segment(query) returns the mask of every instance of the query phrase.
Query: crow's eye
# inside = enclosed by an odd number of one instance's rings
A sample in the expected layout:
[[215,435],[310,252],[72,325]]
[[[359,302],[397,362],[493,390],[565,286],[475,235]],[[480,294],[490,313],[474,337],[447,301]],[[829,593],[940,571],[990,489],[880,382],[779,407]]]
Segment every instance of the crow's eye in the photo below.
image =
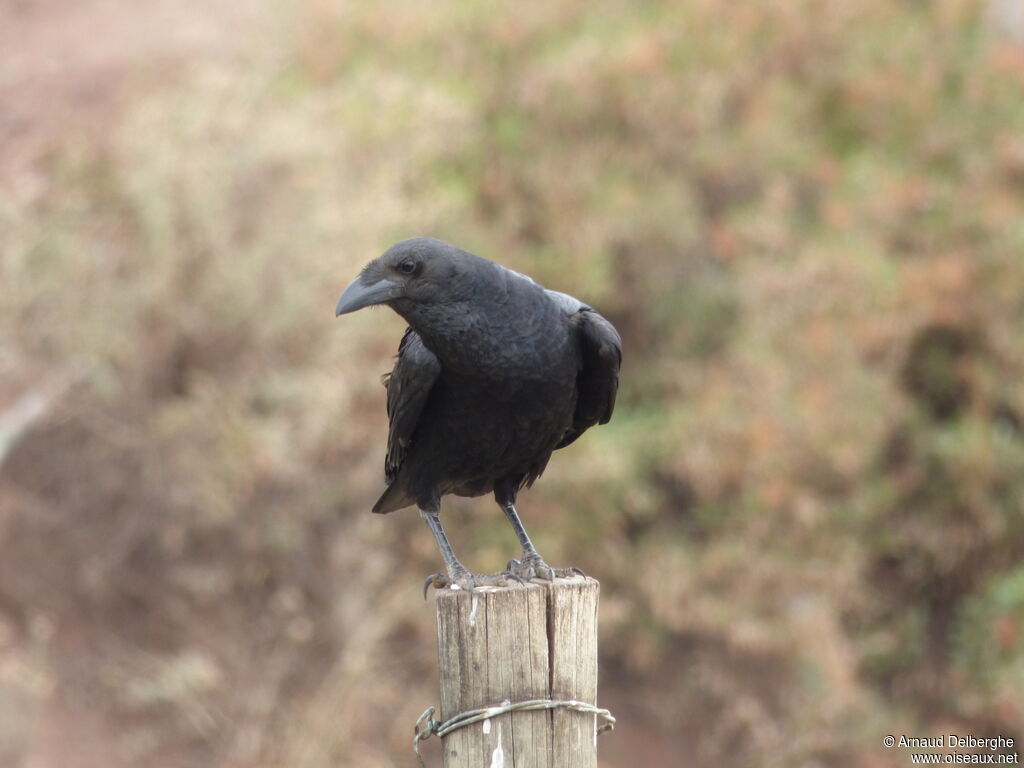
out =
[[402,274],[411,275],[416,271],[417,267],[416,263],[410,258],[399,263],[397,268]]

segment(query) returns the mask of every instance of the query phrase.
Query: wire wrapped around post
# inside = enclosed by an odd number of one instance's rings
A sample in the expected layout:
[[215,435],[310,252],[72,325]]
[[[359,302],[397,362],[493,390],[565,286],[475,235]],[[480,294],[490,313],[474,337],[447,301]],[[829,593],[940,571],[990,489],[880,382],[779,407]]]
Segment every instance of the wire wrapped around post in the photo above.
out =
[[600,708],[578,701],[555,701],[543,699],[539,699],[476,709],[461,713],[443,722],[433,718],[435,707],[431,706],[420,716],[414,727],[413,750],[421,768],[426,768],[419,751],[419,742],[429,739],[432,734],[442,738],[456,729],[492,718],[499,715],[515,711],[531,711],[564,708],[587,714],[593,714],[604,721],[596,730],[597,735],[613,730],[616,720],[609,710]]

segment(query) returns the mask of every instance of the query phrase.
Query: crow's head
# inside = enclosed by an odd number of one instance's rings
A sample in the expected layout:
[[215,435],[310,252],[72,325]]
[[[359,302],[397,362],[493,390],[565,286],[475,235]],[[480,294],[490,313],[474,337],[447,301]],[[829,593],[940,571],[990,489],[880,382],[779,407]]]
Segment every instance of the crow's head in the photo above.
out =
[[464,271],[467,261],[475,257],[439,240],[428,238],[415,238],[399,242],[365,267],[357,278],[344,290],[336,305],[336,315],[348,313],[373,305],[386,304],[401,312],[414,304],[441,303],[455,299],[458,288],[458,276]]

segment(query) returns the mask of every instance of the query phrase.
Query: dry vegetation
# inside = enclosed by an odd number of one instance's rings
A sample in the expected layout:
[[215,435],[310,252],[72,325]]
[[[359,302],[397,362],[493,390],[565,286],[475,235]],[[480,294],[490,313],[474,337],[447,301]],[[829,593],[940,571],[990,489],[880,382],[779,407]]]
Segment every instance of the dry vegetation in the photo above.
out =
[[[0,125],[0,455],[0,583],[0,765],[73,768],[223,766],[245,768],[409,765],[410,724],[436,696],[432,608],[418,600],[420,578],[438,566],[432,539],[413,514],[368,515],[379,488],[385,424],[378,374],[387,369],[402,323],[385,311],[333,322],[334,299],[359,266],[397,238],[422,233],[449,239],[591,301],[623,331],[627,361],[616,419],[558,455],[521,508],[550,561],[578,564],[602,581],[602,699],[622,724],[602,745],[604,765],[905,766],[908,755],[879,747],[885,733],[1024,736],[1024,137],[1024,49],[974,0],[630,3],[466,4],[272,4],[210,21],[205,5],[185,2],[170,18],[126,7],[115,41],[99,11],[41,33],[71,5],[53,0],[4,7],[10,57],[0,91],[15,106]],[[446,512],[456,548],[477,569],[495,569],[513,553],[514,540],[493,503],[452,500]],[[48,83],[45,72],[54,56],[70,64]]]

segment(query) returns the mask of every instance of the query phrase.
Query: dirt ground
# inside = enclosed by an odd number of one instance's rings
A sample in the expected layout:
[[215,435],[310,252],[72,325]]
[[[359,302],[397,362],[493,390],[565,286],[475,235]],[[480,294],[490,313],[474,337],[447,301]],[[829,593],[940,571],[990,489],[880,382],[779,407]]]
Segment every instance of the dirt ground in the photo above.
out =
[[193,60],[236,55],[242,42],[251,38],[243,30],[257,21],[257,3],[208,4],[194,0],[149,0],[141,3],[118,0],[11,0],[0,7],[0,104],[0,177],[8,183],[32,183],[32,170],[55,143],[80,134],[94,135],[112,122],[133,90],[163,80],[168,83]]

